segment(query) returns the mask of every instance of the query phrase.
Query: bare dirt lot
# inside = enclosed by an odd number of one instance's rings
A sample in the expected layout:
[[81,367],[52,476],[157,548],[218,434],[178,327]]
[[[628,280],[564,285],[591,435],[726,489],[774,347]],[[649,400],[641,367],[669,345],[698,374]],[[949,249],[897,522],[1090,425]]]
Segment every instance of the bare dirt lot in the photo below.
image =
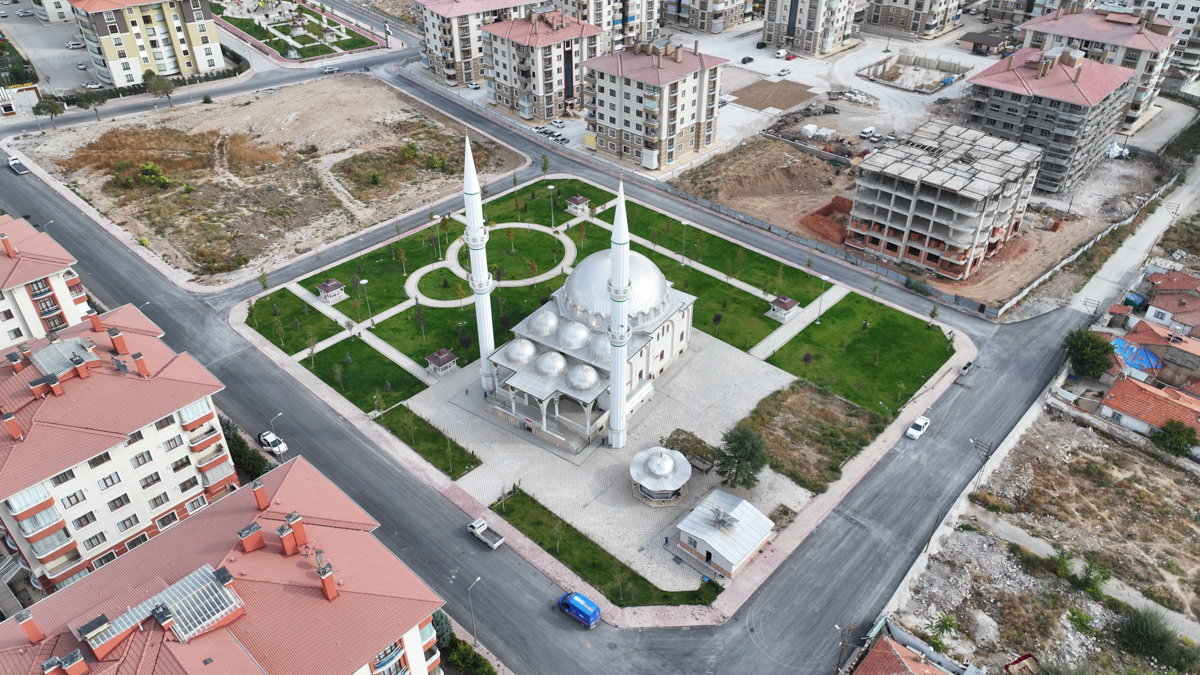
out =
[[812,98],[816,95],[812,90],[801,84],[788,80],[771,81],[764,79],[742,88],[728,93],[737,97],[737,103],[760,111],[769,108],[786,111]]
[[838,169],[781,141],[757,137],[679,177],[672,183],[678,188],[809,237],[816,236],[798,224],[804,217],[839,195],[852,197],[851,187],[853,179],[845,170],[839,175]]
[[[15,144],[169,263],[198,275],[196,281],[220,283],[304,252],[434,200],[459,188],[463,138],[459,125],[366,75],[347,75],[271,90],[213,104],[173,108],[119,121],[25,137]],[[472,143],[480,172],[494,174],[515,167],[519,156],[490,142]]]

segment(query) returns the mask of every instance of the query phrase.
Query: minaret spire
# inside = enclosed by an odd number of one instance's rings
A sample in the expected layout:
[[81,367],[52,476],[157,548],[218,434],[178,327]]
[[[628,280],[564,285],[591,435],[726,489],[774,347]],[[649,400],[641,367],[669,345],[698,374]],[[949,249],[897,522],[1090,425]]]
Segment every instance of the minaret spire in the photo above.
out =
[[629,275],[629,247],[630,241],[622,179],[619,184],[610,253],[611,275],[609,284],[610,304],[610,325],[608,333],[611,346],[609,401],[608,444],[614,448],[625,447],[627,432],[627,392],[629,373],[627,347],[631,334],[626,302],[631,290]]
[[464,204],[467,223],[464,239],[470,251],[470,268],[469,285],[473,292],[478,332],[478,341],[480,352],[482,386],[485,392],[496,391],[495,367],[488,358],[495,349],[492,321],[490,295],[494,285],[487,266],[486,249],[489,235],[484,226],[481,189],[473,159],[469,138],[465,142],[464,167]]

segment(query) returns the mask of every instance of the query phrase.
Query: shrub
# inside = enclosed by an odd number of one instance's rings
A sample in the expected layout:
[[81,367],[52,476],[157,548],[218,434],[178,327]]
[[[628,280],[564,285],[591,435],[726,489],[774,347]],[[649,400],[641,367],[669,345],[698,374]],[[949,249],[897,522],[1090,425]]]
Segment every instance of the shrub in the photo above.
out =
[[212,104],[213,100],[211,96],[206,94],[203,98],[202,102],[205,104]]
[[435,611],[432,617],[432,624],[435,630],[437,637],[436,643],[439,650],[443,651],[449,648],[454,639],[454,635],[451,623],[448,616],[440,609]]
[[1055,661],[1048,661],[1043,663],[1039,663],[1039,671],[1041,675],[1095,675],[1096,671],[1094,665],[1090,662],[1082,662],[1073,664]]
[[925,280],[914,279],[906,274],[905,281],[905,286],[909,289],[928,297],[932,292],[932,288]]
[[470,643],[453,637],[450,651],[446,659],[447,664],[459,671],[464,675],[496,675],[496,670],[486,658],[474,650]]
[[1131,608],[1127,612],[1124,620],[1117,626],[1115,634],[1117,646],[1129,653],[1154,659],[1167,667],[1189,672],[1200,662],[1200,647],[1189,642],[1185,643],[1167,621],[1161,611]]
[[1172,455],[1179,457],[1187,456],[1193,447],[1199,444],[1195,429],[1178,420],[1170,419],[1165,422],[1161,428],[1153,432],[1150,436],[1153,443],[1162,450]]
[[270,470],[273,464],[257,450],[251,447],[241,434],[240,429],[233,421],[226,417],[220,415],[219,420],[235,467],[241,470],[251,479],[255,479]]

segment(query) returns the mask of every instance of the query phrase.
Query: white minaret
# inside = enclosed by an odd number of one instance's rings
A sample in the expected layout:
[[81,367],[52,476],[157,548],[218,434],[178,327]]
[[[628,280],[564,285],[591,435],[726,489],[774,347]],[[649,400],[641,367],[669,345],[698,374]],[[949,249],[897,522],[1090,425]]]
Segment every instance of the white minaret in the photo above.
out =
[[629,246],[630,242],[622,180],[619,184],[610,253],[611,271],[609,290],[611,302],[609,336],[611,346],[610,385],[609,389],[610,407],[608,430],[608,444],[614,448],[625,447],[627,432],[627,384],[629,377],[629,369],[627,361],[627,345],[631,336],[626,303],[631,291],[629,275]]
[[486,247],[489,237],[483,219],[481,192],[468,137],[466,144],[464,162],[464,202],[467,225],[463,238],[470,251],[470,268],[469,285],[473,292],[477,323],[481,365],[480,372],[484,392],[494,392],[496,388],[495,366],[488,359],[495,349],[491,311],[490,294],[494,286],[487,264]]

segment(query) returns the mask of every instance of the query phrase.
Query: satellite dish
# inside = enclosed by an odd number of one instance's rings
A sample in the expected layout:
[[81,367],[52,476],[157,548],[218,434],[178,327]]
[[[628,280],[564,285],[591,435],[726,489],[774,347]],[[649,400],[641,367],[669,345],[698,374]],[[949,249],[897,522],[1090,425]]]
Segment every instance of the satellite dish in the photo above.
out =
[[739,523],[738,519],[730,514],[720,507],[712,507],[712,511],[714,518],[714,525],[719,529],[731,528],[735,525]]
[[113,364],[118,368],[120,372],[124,373],[128,373],[128,368],[126,364],[122,361],[113,357]]

